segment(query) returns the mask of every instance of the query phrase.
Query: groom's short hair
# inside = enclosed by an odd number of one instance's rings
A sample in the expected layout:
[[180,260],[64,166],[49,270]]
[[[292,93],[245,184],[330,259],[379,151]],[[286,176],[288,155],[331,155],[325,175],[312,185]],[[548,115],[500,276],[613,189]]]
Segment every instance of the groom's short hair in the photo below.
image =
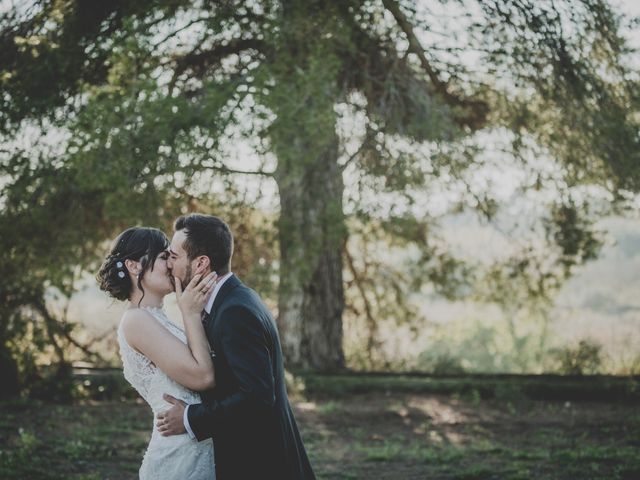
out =
[[211,264],[211,270],[221,275],[230,271],[230,263],[233,252],[233,236],[227,224],[221,219],[215,216],[193,213],[176,219],[174,226],[175,231],[185,230],[186,237],[183,246],[190,260],[202,255],[208,256]]

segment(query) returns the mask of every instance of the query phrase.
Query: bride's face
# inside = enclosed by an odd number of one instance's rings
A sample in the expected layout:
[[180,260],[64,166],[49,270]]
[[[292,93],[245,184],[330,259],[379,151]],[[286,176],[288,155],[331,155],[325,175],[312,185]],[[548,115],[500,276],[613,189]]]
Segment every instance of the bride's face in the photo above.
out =
[[141,283],[143,287],[146,291],[153,291],[163,295],[165,295],[173,291],[173,285],[170,278],[167,264],[169,253],[167,252],[163,252],[158,255],[153,266],[153,269],[146,271]]

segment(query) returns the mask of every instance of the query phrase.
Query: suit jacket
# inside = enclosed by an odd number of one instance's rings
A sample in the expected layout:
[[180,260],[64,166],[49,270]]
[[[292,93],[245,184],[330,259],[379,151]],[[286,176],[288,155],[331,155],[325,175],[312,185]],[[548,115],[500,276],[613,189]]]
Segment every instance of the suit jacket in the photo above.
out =
[[315,479],[288,400],[285,382],[282,352],[276,325],[270,313],[257,294],[232,275],[222,286],[216,297],[211,312],[205,319],[205,328],[208,339],[215,353],[214,361],[216,388],[202,394],[202,403],[191,405],[188,410],[188,421],[198,441],[211,437],[214,441],[217,480],[284,479]]

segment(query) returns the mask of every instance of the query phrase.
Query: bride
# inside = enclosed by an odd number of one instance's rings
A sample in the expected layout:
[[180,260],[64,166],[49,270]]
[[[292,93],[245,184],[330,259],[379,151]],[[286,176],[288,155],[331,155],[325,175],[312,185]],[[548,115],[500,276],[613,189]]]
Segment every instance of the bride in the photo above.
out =
[[[216,385],[210,349],[201,320],[201,312],[216,283],[216,275],[212,273],[204,277],[196,274],[183,292],[179,279],[173,280],[167,267],[169,241],[162,231],[153,228],[135,227],[124,231],[115,240],[111,251],[100,268],[97,278],[100,288],[116,299],[131,302],[123,315],[117,332],[125,378],[139,393],[152,409],[154,416],[172,406],[163,400],[163,392],[189,403],[200,403],[200,396],[195,392],[211,389]],[[154,427],[139,473],[141,479],[211,479],[215,477],[213,446],[211,439],[200,442],[190,439],[187,434],[163,437]],[[168,319],[163,309],[163,298],[175,289],[184,325],[184,331]]]

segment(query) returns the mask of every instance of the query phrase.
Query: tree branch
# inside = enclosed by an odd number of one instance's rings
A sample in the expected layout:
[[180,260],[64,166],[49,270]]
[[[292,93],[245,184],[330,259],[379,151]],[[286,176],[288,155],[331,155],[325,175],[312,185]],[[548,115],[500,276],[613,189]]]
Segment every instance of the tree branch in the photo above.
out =
[[170,83],[170,89],[173,89],[176,79],[183,73],[188,70],[192,70],[196,76],[201,76],[210,68],[215,65],[219,65],[224,58],[233,54],[238,54],[243,51],[253,49],[265,54],[266,48],[265,43],[259,40],[238,38],[224,44],[219,44],[208,50],[198,52],[200,46],[181,57],[172,59],[176,62],[173,78]]
[[65,363],[66,361],[62,347],[58,343],[55,338],[56,335],[65,339],[80,350],[89,357],[97,360],[105,364],[109,363],[98,353],[90,350],[88,346],[82,344],[75,339],[71,335],[50,313],[43,302],[41,300],[33,304],[33,305],[43,318],[47,332],[47,334],[52,344],[61,363]]
[[249,171],[230,168],[224,165],[216,166],[211,167],[212,170],[219,171],[223,173],[230,174],[255,175],[267,177],[272,178],[275,174],[272,172],[268,172],[263,170]]
[[353,276],[356,287],[363,301],[369,332],[367,340],[367,353],[370,362],[373,362],[373,350],[378,344],[376,338],[378,330],[376,320],[373,315],[371,306],[364,287],[362,278],[359,275],[357,271],[352,257],[345,243],[343,249],[349,270]]
[[477,129],[484,124],[487,115],[488,107],[485,102],[463,98],[451,92],[448,85],[440,79],[438,73],[432,66],[426,57],[425,52],[414,32],[412,24],[402,11],[398,2],[394,0],[382,0],[383,5],[392,14],[399,26],[406,36],[409,43],[409,51],[417,56],[423,69],[426,73],[435,89],[449,104],[462,106],[470,110],[465,117],[458,118],[461,122]]
[[152,47],[154,50],[164,43],[178,34],[183,31],[195,24],[204,21],[209,20],[209,17],[200,17],[193,20],[181,27],[176,29],[154,44]]
[[55,319],[50,315],[44,304],[45,303],[38,302],[35,306],[41,315],[44,321],[45,325],[45,329],[50,342],[54,349],[58,358],[58,364],[62,365],[66,363],[66,361],[63,349],[58,342],[55,335],[54,330],[58,330]]
[[375,136],[379,131],[378,129],[370,127],[372,126],[367,124],[365,136],[361,144],[358,148],[340,167],[341,171],[345,171],[348,166],[363,152],[366,148],[370,146],[369,143]]

